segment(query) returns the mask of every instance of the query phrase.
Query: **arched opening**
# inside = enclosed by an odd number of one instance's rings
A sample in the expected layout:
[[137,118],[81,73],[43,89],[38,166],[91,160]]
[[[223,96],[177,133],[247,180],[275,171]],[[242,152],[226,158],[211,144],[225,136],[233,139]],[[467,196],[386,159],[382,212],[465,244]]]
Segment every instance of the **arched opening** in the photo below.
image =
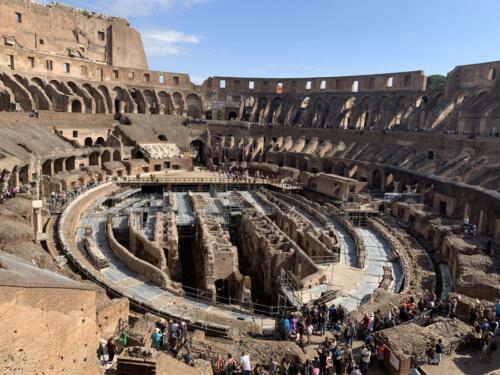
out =
[[382,175],[380,171],[380,170],[377,169],[372,172],[372,189],[377,190],[383,189],[382,188]]
[[127,101],[125,97],[125,92],[123,91],[125,90],[120,87],[116,87],[111,91],[113,92],[114,102],[114,112],[117,113],[121,113],[130,112],[130,109],[127,108]]
[[101,165],[104,165],[104,163],[112,161],[111,160],[111,155],[110,151],[106,150],[102,153],[101,158]]
[[215,285],[217,301],[224,302],[222,303],[227,303],[227,302],[230,297],[230,293],[228,284],[227,280],[221,279],[215,281]]
[[28,165],[26,165],[22,167],[19,172],[19,180],[21,185],[24,185],[29,183],[29,169]]
[[56,159],[54,163],[54,171],[56,174],[59,173],[63,172],[64,168],[64,159],[62,158],[58,158],[60,159]]
[[252,114],[252,110],[255,104],[255,97],[251,96],[246,98],[243,104],[244,106],[242,117],[242,121],[249,121]]
[[76,99],[71,102],[71,112],[74,113],[81,113],[83,112],[83,108],[82,104],[78,99],[77,101]]
[[92,166],[98,166],[99,164],[99,152],[95,151],[89,155],[89,165]]
[[42,173],[43,175],[52,176],[52,160],[48,159],[50,160],[46,160],[42,165]]
[[345,176],[346,169],[346,165],[344,163],[340,162],[336,165],[335,170],[335,174],[336,174],[340,176]]
[[167,137],[163,134],[161,134],[157,136],[158,140],[166,142],[168,141]]
[[195,119],[199,119],[201,118],[202,110],[202,102],[199,96],[194,94],[189,94],[186,98],[187,111],[187,115]]
[[146,113],[146,104],[143,96],[142,93],[134,88],[130,89],[129,88],[130,97],[131,95],[132,99],[135,103],[137,108],[137,112],[142,114]]
[[143,93],[144,99],[146,104],[148,105],[149,113],[154,114],[158,114],[159,110],[157,101],[155,93],[151,90],[144,90]]
[[192,159],[195,164],[200,164],[204,165],[205,163],[204,143],[199,140],[195,140],[190,143],[190,150]]
[[105,145],[105,141],[103,137],[98,137],[95,143],[96,145],[103,146]]
[[121,161],[121,154],[119,150],[115,150],[114,152],[113,150],[113,161]]
[[71,171],[75,170],[75,163],[76,159],[73,155],[72,157],[67,158],[65,162],[65,167],[66,171]]
[[181,94],[177,92],[173,94],[173,99],[176,109],[176,114],[179,116],[183,116],[184,114],[184,101]]
[[93,145],[93,141],[91,137],[87,137],[86,139],[85,137],[84,144],[87,147],[92,147]]
[[9,111],[10,109],[10,95],[8,94],[4,91],[0,91],[0,111]]
[[172,115],[173,113],[173,106],[172,99],[170,95],[163,91],[162,91],[158,94],[160,101],[160,107],[164,114],[168,115]]
[[237,120],[238,114],[236,112],[232,111],[230,112],[229,112],[228,116],[228,120],[231,121]]

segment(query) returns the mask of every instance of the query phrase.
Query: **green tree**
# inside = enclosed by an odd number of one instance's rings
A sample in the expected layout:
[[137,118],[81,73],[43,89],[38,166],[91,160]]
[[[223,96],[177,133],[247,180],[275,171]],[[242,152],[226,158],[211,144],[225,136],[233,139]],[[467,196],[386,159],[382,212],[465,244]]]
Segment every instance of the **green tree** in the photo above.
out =
[[444,87],[446,83],[446,77],[447,76],[435,74],[437,75],[432,75],[427,78],[427,88],[430,89],[435,89],[444,88]]

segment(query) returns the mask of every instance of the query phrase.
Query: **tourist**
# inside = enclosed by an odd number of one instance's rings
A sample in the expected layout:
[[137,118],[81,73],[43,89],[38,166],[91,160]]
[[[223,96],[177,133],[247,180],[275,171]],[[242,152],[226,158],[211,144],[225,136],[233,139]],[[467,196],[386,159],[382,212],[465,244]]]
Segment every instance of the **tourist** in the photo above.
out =
[[269,375],[276,375],[278,370],[279,363],[271,356],[272,357],[269,357],[268,365],[268,369]]
[[438,339],[438,341],[435,347],[434,358],[434,363],[435,365],[439,365],[441,361],[442,357],[444,353],[444,347],[441,339]]
[[362,375],[362,372],[358,366],[355,366],[350,373],[350,375]]
[[385,349],[384,345],[380,344],[376,346],[376,355],[379,367],[382,368],[384,367],[385,351]]
[[161,332],[159,328],[155,328],[155,331],[153,332],[151,336],[152,346],[154,348],[157,350],[159,350],[161,345],[162,337],[162,336]]
[[219,354],[216,359],[212,367],[213,367],[214,375],[222,375],[225,368],[225,362],[222,356]]
[[279,371],[279,375],[288,375],[289,371],[290,365],[286,359],[285,357],[284,357],[281,362]]
[[249,355],[244,351],[243,350],[240,360],[240,364],[242,371],[242,375],[250,375],[251,368]]
[[225,369],[225,375],[234,375],[238,369],[238,366],[236,360],[234,359],[230,353],[227,356],[228,360],[227,358]]
[[108,362],[113,362],[114,357],[116,353],[116,346],[113,342],[111,338],[107,341],[106,347],[108,355]]
[[362,374],[366,374],[368,371],[368,366],[370,362],[371,354],[371,352],[368,346],[368,345],[365,344],[361,352],[361,357],[360,366],[361,372]]

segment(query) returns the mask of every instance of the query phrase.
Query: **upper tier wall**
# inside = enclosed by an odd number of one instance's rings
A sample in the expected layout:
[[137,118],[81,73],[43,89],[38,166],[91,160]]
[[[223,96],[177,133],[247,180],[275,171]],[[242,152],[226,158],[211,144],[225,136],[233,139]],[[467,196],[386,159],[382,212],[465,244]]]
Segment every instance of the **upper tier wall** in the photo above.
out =
[[4,0],[0,5],[0,36],[5,37],[5,44],[31,51],[53,55],[78,57],[87,60],[119,66],[143,69],[148,69],[148,66],[141,37],[138,31],[132,28],[125,19],[110,17],[77,9],[61,4],[50,4],[46,5],[20,0]]
[[412,91],[425,91],[427,78],[422,71],[408,72],[392,73],[369,75],[341,77],[290,78],[248,78],[226,77],[211,77],[204,82],[203,86],[208,91],[223,91],[243,93],[291,93],[306,94],[312,92],[351,92],[374,91],[395,91],[399,90]]
[[483,89],[487,91],[493,89],[498,83],[498,73],[500,73],[500,61],[495,61],[491,62],[488,62],[477,64],[464,65],[455,67],[447,76],[446,87],[446,97],[453,97],[458,92],[462,90],[477,89]]

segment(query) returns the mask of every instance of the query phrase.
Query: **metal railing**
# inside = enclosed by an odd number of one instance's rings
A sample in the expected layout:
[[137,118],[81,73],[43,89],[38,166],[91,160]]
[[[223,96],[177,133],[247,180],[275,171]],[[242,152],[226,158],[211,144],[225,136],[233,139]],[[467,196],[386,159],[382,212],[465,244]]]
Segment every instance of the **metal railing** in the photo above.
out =
[[233,184],[242,185],[269,185],[280,188],[284,190],[293,190],[302,189],[303,185],[295,181],[286,181],[275,179],[267,179],[250,177],[246,178],[238,177],[226,177],[222,176],[218,177],[185,177],[163,176],[151,175],[151,177],[135,177],[131,176],[123,177],[111,177],[108,179],[115,182],[118,184],[135,184],[139,185],[156,184],[197,184],[220,185],[229,185]]
[[190,287],[183,285],[184,297],[191,300],[226,309],[236,312],[240,312],[246,314],[259,317],[272,317],[270,318],[278,317],[280,314],[279,306],[274,306],[261,304],[251,301],[249,302],[230,297],[216,296],[215,301],[210,292]]

